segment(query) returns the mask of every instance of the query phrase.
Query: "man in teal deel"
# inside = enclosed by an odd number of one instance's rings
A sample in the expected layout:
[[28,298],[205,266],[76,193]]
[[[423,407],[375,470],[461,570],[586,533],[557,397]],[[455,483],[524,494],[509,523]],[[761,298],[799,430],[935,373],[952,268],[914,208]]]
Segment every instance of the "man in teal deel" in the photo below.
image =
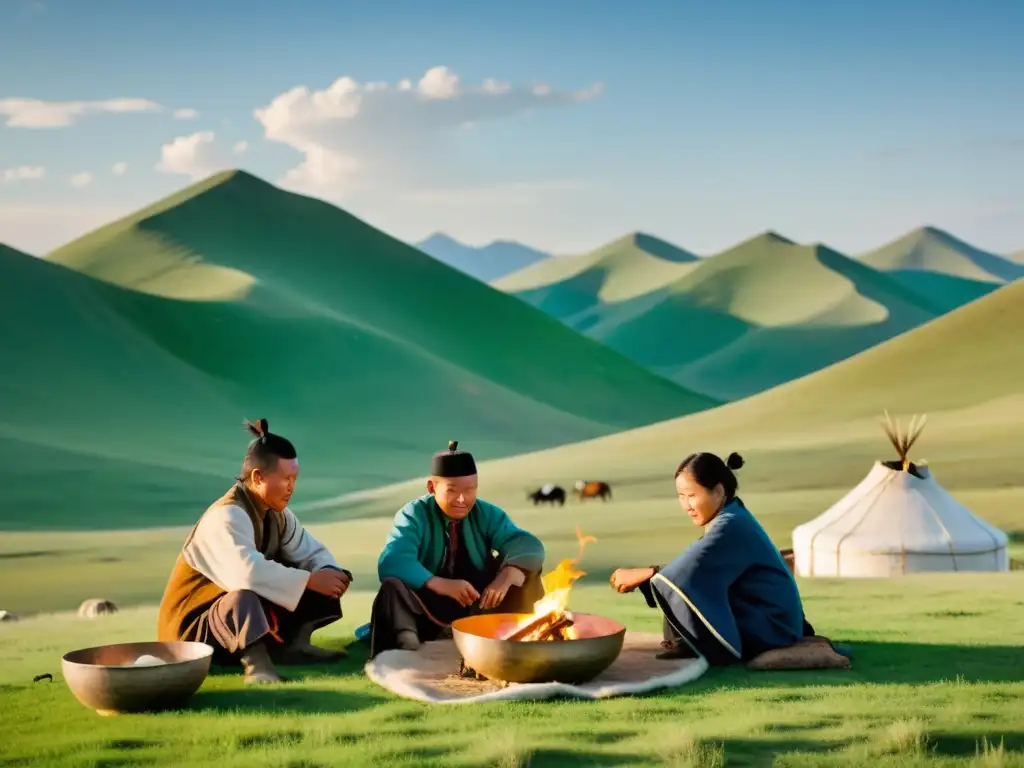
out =
[[540,539],[515,525],[503,509],[477,498],[478,474],[472,454],[457,450],[457,441],[451,441],[448,450],[434,454],[426,494],[400,508],[378,561],[378,575],[381,585],[372,607],[370,627],[371,658],[388,649],[417,650],[421,643],[442,637],[453,621],[472,614],[493,612],[532,613],[534,603],[543,597],[541,575],[545,551]]

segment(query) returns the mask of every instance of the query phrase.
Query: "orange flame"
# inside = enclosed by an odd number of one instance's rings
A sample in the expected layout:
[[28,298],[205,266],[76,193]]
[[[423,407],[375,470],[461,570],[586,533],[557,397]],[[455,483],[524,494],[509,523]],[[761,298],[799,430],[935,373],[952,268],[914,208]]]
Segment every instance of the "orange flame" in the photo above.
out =
[[[565,612],[573,583],[587,573],[577,568],[583,557],[586,544],[598,542],[596,537],[583,534],[581,528],[577,524],[576,533],[580,551],[575,559],[562,559],[557,567],[543,576],[542,583],[545,595],[535,603],[533,613],[518,624],[518,628],[524,626],[540,616],[552,612]],[[576,639],[575,627],[570,627],[566,634],[572,639]]]

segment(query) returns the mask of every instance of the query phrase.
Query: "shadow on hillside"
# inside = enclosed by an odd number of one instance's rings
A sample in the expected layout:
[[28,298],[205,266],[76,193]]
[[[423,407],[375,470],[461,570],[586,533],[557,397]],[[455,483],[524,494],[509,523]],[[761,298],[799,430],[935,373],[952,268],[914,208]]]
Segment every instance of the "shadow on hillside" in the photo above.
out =
[[724,684],[737,688],[752,689],[791,688],[808,686],[889,685],[913,685],[947,683],[984,684],[1017,683],[1024,682],[1024,665],[1020,664],[1021,646],[977,646],[871,641],[843,642],[853,651],[852,668],[845,670],[770,671],[754,672],[737,666],[725,669],[712,669],[687,689],[715,689]]

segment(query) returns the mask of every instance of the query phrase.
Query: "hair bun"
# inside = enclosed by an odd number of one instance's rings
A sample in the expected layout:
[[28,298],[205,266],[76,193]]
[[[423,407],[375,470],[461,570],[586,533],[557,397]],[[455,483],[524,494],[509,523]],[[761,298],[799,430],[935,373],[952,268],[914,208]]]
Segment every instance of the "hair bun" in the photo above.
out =
[[452,452],[456,451],[458,445],[458,441],[456,440],[452,440],[454,441],[449,441],[448,446],[449,451],[453,451]]
[[247,420],[244,422],[249,432],[256,437],[265,439],[269,431],[267,419],[260,419],[255,422],[251,422]]
[[741,455],[735,452],[731,452],[727,458],[726,465],[729,469],[738,470],[744,466],[744,460]]

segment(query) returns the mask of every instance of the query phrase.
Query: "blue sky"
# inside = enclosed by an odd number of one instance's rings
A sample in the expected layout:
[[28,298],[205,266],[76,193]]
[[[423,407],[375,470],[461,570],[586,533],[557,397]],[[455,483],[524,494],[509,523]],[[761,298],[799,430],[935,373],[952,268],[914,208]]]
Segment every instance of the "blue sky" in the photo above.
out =
[[[817,3],[788,0],[624,3],[609,0],[499,3],[193,1],[163,4],[124,0],[3,0],[0,17],[0,240],[38,254],[222,168],[241,167],[281,186],[325,198],[402,239],[417,240],[439,229],[474,245],[506,237],[557,252],[584,251],[632,230],[646,231],[703,254],[718,251],[766,228],[857,254],[926,223],[942,227],[982,248],[1006,253],[1024,246],[1024,3],[1014,0]],[[354,81],[317,96],[345,76]]]

